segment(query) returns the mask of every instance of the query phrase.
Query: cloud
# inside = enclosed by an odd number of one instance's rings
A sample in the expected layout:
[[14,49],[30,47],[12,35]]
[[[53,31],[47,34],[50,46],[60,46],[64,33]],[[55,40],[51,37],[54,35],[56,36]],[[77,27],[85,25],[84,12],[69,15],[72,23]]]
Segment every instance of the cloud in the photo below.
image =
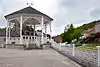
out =
[[65,25],[65,27],[68,23],[69,24],[73,23],[75,26],[76,27],[85,23],[88,23],[94,20],[96,20],[100,19],[99,16],[100,18],[100,8],[99,10],[100,6],[99,8],[100,4],[99,5],[100,1],[100,0],[59,0],[59,7],[58,12],[55,17],[55,29],[56,31],[63,32],[64,28],[63,26]]
[[[7,0],[0,0],[0,27],[2,27],[6,26],[6,21],[4,17],[6,15],[15,11],[17,11],[23,8],[27,7],[26,2],[26,0],[9,0],[11,1]],[[54,17],[58,11],[57,8],[58,10],[58,1],[56,0],[27,0],[30,4],[30,2],[34,4],[33,5],[32,7],[50,16],[51,17],[53,17],[55,19]]]
[[91,17],[96,18],[94,17],[99,18],[100,18],[100,8],[97,8],[93,9],[90,13]]
[[35,8],[48,15],[54,17],[55,15],[58,11],[57,12],[58,8],[58,1],[56,0],[34,0],[34,4],[35,2],[34,6]]
[[[53,35],[60,34],[62,31],[63,33],[64,27],[68,24],[69,24],[73,23],[75,26],[75,27],[83,24],[86,23],[91,22],[89,21],[100,19],[99,16],[100,18],[100,6],[99,8],[100,4],[99,5],[100,1],[100,0],[27,0],[28,2],[32,2],[33,3],[33,7],[42,12],[48,15],[54,19],[54,21],[52,23]],[[0,0],[0,26],[6,26],[6,22],[3,16],[10,13],[14,11],[16,11],[20,9],[25,8],[27,5],[26,4],[26,0],[9,0],[11,1],[7,0]]]

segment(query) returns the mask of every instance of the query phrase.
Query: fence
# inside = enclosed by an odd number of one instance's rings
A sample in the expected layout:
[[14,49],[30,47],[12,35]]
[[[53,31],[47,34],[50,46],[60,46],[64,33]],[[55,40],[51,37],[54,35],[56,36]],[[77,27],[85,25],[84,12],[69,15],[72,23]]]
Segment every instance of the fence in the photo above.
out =
[[59,43],[55,43],[57,42],[52,41],[52,47],[58,50],[58,51],[66,56],[71,59],[75,61],[85,67],[100,67],[100,49],[99,47],[98,51],[94,51],[84,50],[75,49],[74,44],[73,47],[60,46],[62,45]]
[[100,46],[97,46],[98,50],[98,67],[100,67]]
[[53,40],[51,40],[52,45],[51,46],[56,49],[61,50],[61,46],[60,43],[57,43]]

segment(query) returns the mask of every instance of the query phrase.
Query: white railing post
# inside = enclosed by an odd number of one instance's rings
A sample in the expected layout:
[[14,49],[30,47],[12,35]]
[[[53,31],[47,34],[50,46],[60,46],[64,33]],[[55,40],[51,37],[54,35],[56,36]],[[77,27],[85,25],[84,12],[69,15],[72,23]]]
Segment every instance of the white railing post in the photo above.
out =
[[41,44],[43,44],[43,43],[44,39],[43,41],[44,37],[43,30],[44,26],[43,28],[44,21],[44,17],[42,15],[41,20],[41,27],[42,33],[41,40]]
[[97,46],[98,54],[98,67],[100,67],[100,46]]
[[60,52],[61,50],[61,43],[59,43],[60,47]]
[[21,14],[20,19],[20,44],[22,44],[22,28],[23,18]]
[[75,56],[75,44],[73,44],[73,46],[72,55]]
[[8,44],[8,27],[9,23],[8,25],[8,20],[7,18],[7,22],[6,33],[6,44]]

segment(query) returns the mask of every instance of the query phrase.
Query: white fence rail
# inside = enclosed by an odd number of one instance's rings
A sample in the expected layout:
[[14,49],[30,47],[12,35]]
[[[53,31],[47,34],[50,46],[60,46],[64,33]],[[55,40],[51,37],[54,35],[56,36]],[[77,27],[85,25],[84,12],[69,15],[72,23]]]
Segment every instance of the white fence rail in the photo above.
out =
[[53,48],[61,50],[61,43],[57,43],[53,40],[51,40],[52,46]]
[[[86,67],[88,67],[90,66],[88,65],[92,65],[89,67],[96,67],[98,67],[96,66],[100,67],[100,46],[96,48],[98,48],[98,51],[93,51],[81,50],[75,49],[75,45],[74,44],[70,46],[62,46],[62,44],[60,43],[56,43],[55,41],[51,40],[52,46],[54,48],[59,50],[63,52],[68,56],[69,56],[73,59],[75,60],[76,58],[77,62],[78,62],[84,65],[86,65]],[[98,54],[98,59],[97,57]],[[84,45],[83,44],[83,46],[84,46]],[[83,64],[83,62],[84,62],[84,63]]]

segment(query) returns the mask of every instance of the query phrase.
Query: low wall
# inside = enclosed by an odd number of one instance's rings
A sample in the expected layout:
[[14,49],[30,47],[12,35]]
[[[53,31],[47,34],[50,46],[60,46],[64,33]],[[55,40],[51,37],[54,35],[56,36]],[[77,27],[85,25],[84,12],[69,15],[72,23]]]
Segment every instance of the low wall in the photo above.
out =
[[6,48],[11,49],[25,49],[24,45],[20,45],[16,44],[16,45],[7,44],[6,47]]
[[27,46],[23,44],[6,44],[6,46],[5,44],[6,48],[13,49],[22,49],[27,50],[36,49],[40,49],[40,47],[39,47],[35,44],[30,44]]

